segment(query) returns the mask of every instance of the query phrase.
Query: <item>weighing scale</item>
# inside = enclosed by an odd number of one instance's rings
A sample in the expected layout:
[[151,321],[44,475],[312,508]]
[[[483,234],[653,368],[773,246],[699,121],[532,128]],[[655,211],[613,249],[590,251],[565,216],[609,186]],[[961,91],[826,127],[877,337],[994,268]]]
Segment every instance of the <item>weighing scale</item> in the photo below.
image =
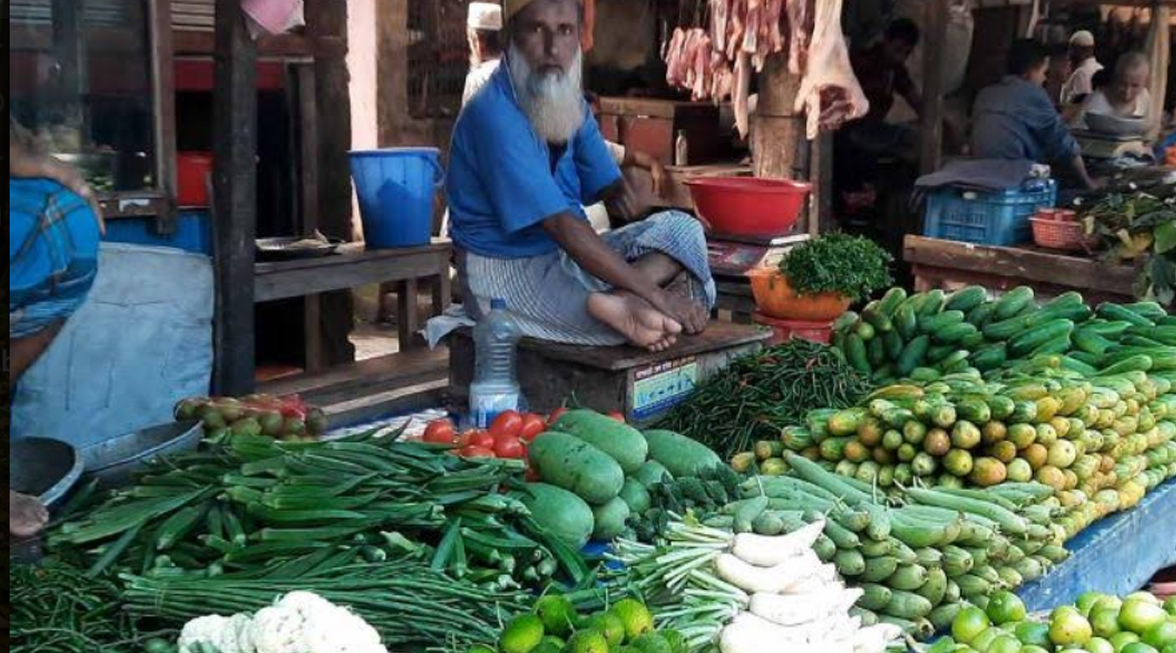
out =
[[794,246],[811,238],[808,234],[785,235],[773,237],[735,236],[720,234],[708,235],[708,256],[712,273],[717,276],[742,277],[751,269],[776,262]]
[[1076,130],[1073,134],[1080,146],[1083,155],[1093,159],[1112,159],[1129,156],[1147,158],[1152,157],[1153,153],[1141,136],[1117,136]]

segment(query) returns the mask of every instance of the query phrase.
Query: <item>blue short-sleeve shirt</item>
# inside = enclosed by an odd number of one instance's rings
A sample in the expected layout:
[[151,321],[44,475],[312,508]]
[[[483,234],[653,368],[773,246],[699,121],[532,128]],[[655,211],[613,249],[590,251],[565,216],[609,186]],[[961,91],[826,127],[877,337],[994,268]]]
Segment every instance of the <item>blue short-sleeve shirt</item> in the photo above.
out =
[[539,138],[517,102],[508,67],[504,61],[487,86],[466,105],[457,122],[452,141],[447,186],[452,238],[458,247],[484,257],[512,259],[526,258],[549,253],[558,247],[542,228],[541,222],[564,212],[587,219],[582,207],[597,202],[603,192],[621,179],[620,170],[611,156],[586,102],[582,105],[586,116],[583,126],[564,148],[553,148]]

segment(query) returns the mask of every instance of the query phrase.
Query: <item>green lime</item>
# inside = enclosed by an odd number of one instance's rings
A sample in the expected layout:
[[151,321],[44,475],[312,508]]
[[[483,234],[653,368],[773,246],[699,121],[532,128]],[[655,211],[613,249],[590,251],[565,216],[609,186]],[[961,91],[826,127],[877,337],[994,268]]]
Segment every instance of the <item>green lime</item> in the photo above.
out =
[[610,648],[617,648],[624,642],[626,633],[625,625],[618,616],[610,612],[606,612],[593,616],[589,621],[589,628],[599,632],[604,636]]
[[1089,617],[1095,605],[1104,598],[1107,598],[1103,594],[1095,592],[1087,592],[1080,595],[1077,600],[1075,605],[1083,615]]
[[1028,646],[1037,646],[1047,648],[1052,648],[1052,642],[1049,635],[1049,628],[1048,624],[1033,622],[1022,622],[1015,627],[1015,634],[1022,643]]
[[983,631],[971,640],[970,647],[978,651],[987,651],[991,644],[999,637],[1005,634],[1004,631],[996,627],[992,627]]
[[958,643],[969,644],[981,633],[991,627],[991,622],[985,611],[972,605],[960,611],[953,621],[951,629],[953,637]]
[[562,637],[570,633],[578,618],[576,611],[569,599],[561,595],[548,595],[539,599],[535,608],[535,613],[542,622],[546,633]]
[[1007,591],[998,591],[991,596],[986,612],[993,623],[999,625],[1024,621],[1027,614],[1026,608],[1021,599],[1011,592]]
[[1090,653],[1115,653],[1114,647],[1107,639],[1100,637],[1094,637],[1086,643],[1084,649]]
[[652,614],[642,603],[633,599],[624,599],[612,607],[610,611],[618,617],[624,625],[625,635],[625,640],[630,642],[641,635],[653,631],[654,625]]
[[1172,644],[1164,647],[1160,653],[1176,653],[1176,644]]
[[1093,608],[1090,614],[1090,619],[1093,629],[1094,634],[1099,637],[1108,638],[1121,630],[1119,626],[1119,610],[1105,605],[1101,603],[1097,603]]
[[1090,622],[1075,608],[1055,610],[1050,619],[1050,637],[1052,642],[1059,646],[1082,646],[1093,637],[1093,629]]
[[1176,617],[1176,596],[1171,596],[1164,602],[1163,606],[1166,612],[1171,616]]
[[566,653],[609,653],[610,649],[609,645],[603,634],[593,630],[582,630],[571,636],[565,649]]
[[991,644],[985,649],[985,653],[1020,653],[1022,650],[1022,645],[1013,635],[1003,634],[993,640]]
[[655,633],[647,633],[639,636],[631,642],[631,647],[643,653],[673,653],[670,645],[662,635]]
[[499,642],[500,653],[530,653],[538,647],[544,636],[544,627],[542,622],[536,615],[524,615],[510,622],[501,635]]
[[1040,646],[1032,645],[1028,645],[1021,648],[1021,653],[1051,653],[1053,647],[1045,648]]
[[1151,627],[1143,633],[1141,641],[1155,648],[1159,649],[1172,644],[1176,644],[1176,621],[1168,620]]
[[1124,648],[1128,645],[1139,641],[1140,637],[1136,634],[1132,632],[1120,632],[1112,636],[1108,639],[1115,648],[1116,653],[1121,653]]
[[1141,597],[1136,597],[1125,600],[1120,611],[1119,624],[1122,629],[1138,634],[1142,634],[1157,625],[1167,620],[1168,616],[1161,605],[1151,600]]
[[1135,642],[1128,644],[1122,649],[1120,653],[1159,653],[1159,651],[1155,648],[1142,642]]

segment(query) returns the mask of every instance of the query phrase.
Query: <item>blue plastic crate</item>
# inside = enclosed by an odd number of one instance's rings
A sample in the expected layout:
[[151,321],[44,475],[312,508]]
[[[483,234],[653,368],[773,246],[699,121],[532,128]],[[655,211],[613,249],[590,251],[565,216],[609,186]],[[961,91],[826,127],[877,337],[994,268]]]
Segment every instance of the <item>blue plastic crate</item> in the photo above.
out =
[[164,236],[154,233],[154,217],[138,218],[119,218],[106,220],[107,232],[105,238],[107,242],[160,247],[170,247],[193,253],[211,256],[213,248],[210,215],[208,211],[183,211],[176,216],[175,230],[171,235]]
[[1051,207],[1056,204],[1058,192],[1057,181],[1049,180],[1044,182],[1036,182],[1027,189],[1014,189],[992,193],[985,193],[949,187],[930,192],[927,198],[924,233],[928,237],[990,245],[1008,246],[1032,241],[1031,219],[1040,208]]

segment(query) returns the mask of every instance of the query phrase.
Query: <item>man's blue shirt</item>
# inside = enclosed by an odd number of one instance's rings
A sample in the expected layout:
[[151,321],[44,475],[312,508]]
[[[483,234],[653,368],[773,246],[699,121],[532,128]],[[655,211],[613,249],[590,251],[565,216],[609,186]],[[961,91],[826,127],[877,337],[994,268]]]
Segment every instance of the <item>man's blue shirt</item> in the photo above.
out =
[[564,212],[587,219],[582,207],[599,201],[601,193],[620,180],[620,171],[610,154],[587,104],[583,102],[584,124],[564,148],[552,147],[538,137],[517,101],[506,60],[487,85],[463,108],[452,138],[447,186],[452,238],[459,248],[484,257],[512,259],[533,257],[554,251],[558,246],[542,228],[541,222]]

